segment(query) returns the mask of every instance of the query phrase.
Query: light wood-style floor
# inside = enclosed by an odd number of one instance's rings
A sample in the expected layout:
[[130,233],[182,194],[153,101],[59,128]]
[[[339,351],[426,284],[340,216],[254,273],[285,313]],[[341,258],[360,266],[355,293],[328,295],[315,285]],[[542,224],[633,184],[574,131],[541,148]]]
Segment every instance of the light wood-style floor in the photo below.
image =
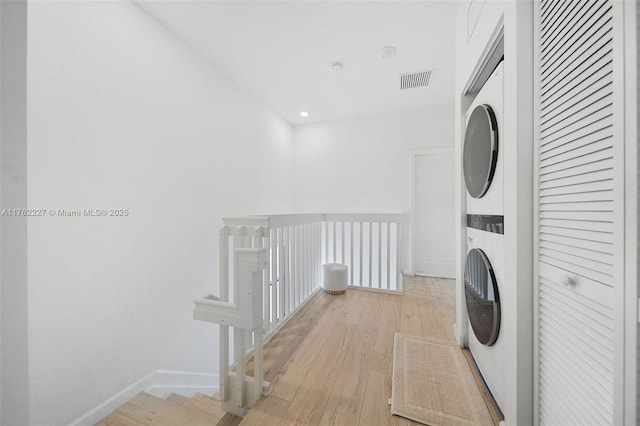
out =
[[[187,426],[284,425],[346,425],[405,425],[418,424],[400,417],[391,416],[388,403],[391,393],[394,335],[398,332],[416,336],[433,337],[453,341],[453,327],[455,312],[455,293],[453,280],[418,277],[404,277],[405,295],[350,289],[343,295],[328,295],[320,291],[280,330],[266,346],[264,354],[265,379],[273,383],[268,394],[260,399],[243,419],[222,411],[219,400],[215,397],[197,394],[190,398],[173,395],[164,400],[142,393],[99,422],[100,426],[180,425]],[[470,367],[475,373],[477,386],[484,394],[485,402],[497,426],[500,414],[491,406],[491,399],[474,367]],[[253,375],[252,359],[248,361],[246,374]],[[474,366],[470,354],[466,351],[469,365]]]
[[453,341],[452,330],[455,312],[455,293],[453,280],[419,277],[405,277],[405,295],[399,295],[351,289],[344,295],[335,296],[319,293],[268,344],[265,353],[266,380],[273,382],[270,392],[257,403],[243,420],[242,425],[401,425],[418,424],[400,417],[391,416],[388,401],[391,395],[392,364],[394,333],[399,332],[419,336],[444,338]]

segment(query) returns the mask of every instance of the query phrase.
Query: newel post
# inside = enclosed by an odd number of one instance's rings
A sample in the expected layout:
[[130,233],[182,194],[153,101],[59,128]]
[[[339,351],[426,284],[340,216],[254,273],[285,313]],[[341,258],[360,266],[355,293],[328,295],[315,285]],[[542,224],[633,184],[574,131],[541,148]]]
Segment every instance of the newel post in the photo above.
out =
[[[221,265],[221,293],[225,299],[211,295],[195,300],[194,319],[220,324],[220,391],[223,410],[242,417],[262,394],[264,387],[270,384],[263,379],[263,272],[268,266],[268,248],[236,248],[233,252],[233,300],[229,300],[227,267]],[[254,354],[254,377],[246,377],[245,364],[247,350],[245,337],[247,332],[255,335]],[[231,369],[229,366],[229,327],[234,327],[234,363]],[[225,259],[228,253],[225,249],[221,254],[221,259]],[[220,236],[226,238],[225,232]]]

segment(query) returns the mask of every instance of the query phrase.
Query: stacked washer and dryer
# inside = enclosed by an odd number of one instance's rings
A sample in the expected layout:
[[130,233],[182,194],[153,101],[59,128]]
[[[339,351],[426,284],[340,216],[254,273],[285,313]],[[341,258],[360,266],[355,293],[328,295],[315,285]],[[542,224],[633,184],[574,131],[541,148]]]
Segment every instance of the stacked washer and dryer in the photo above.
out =
[[506,395],[504,367],[506,360],[506,344],[500,333],[502,315],[500,294],[504,294],[504,213],[504,157],[503,152],[504,142],[501,138],[503,119],[503,88],[504,84],[503,61],[501,61],[486,82],[467,111],[466,120],[466,129],[463,148],[463,168],[467,194],[467,252],[464,275],[465,301],[470,325],[473,332],[469,334],[469,348],[481,374],[499,407],[503,407]]

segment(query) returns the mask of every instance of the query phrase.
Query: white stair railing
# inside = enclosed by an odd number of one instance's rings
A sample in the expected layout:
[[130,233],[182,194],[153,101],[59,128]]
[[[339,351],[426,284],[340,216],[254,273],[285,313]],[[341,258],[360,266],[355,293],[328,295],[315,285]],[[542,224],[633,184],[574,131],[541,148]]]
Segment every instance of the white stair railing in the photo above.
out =
[[[263,274],[268,265],[268,248],[235,248],[234,263],[233,295],[229,295],[227,291],[221,291],[221,298],[211,295],[195,300],[194,319],[220,324],[220,393],[223,410],[241,417],[253,406],[269,383],[263,381]],[[252,333],[255,340],[254,351],[254,378],[245,375],[246,336]],[[229,364],[229,327],[234,327],[234,360],[233,369]],[[221,285],[221,289],[228,289],[227,285]]]
[[[233,249],[240,247],[264,247],[269,249],[268,265],[263,277],[263,313],[265,337],[270,338],[285,322],[298,309],[321,287],[322,243],[321,229],[324,214],[300,214],[298,215],[280,215],[224,218],[220,233],[220,257],[222,282],[233,278],[233,273],[228,266],[233,260]],[[247,346],[251,347],[253,343],[248,341]]]

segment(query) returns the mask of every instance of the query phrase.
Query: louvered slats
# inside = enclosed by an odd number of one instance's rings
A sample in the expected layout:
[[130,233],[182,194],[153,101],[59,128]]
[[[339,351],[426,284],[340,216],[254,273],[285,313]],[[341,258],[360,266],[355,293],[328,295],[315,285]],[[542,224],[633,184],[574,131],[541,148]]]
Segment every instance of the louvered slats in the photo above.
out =
[[[539,235],[543,238],[561,238],[565,237],[572,238],[578,241],[590,241],[605,244],[613,244],[612,234],[609,232],[603,232],[591,229],[574,229],[555,226],[548,224],[550,225],[543,225],[539,227]],[[580,223],[574,221],[574,225]]]
[[603,222],[583,221],[577,220],[567,221],[552,219],[540,219],[540,230],[545,229],[545,226],[550,227],[555,227],[570,230],[576,230],[581,234],[585,234],[587,233],[582,231],[594,231],[610,235],[608,237],[603,237],[612,239],[613,227],[611,222]]
[[612,115],[608,114],[603,118],[596,121],[592,121],[582,128],[570,134],[551,137],[547,137],[541,147],[541,166],[545,166],[560,161],[564,161],[563,158],[554,158],[560,155],[568,155],[572,158],[581,157],[586,153],[593,152],[610,147],[611,143],[605,139],[611,137]]
[[[554,10],[553,21],[547,21],[543,11],[541,38],[541,68],[539,210],[540,221],[553,220],[562,223],[561,228],[571,228],[571,221],[613,223],[613,200],[611,188],[613,184],[612,129],[612,95],[611,38],[605,36],[611,34],[611,5],[602,0],[546,7],[541,10]],[[605,285],[612,285],[612,251],[609,245],[601,245],[575,236],[570,240],[557,240],[541,237],[539,247],[540,259],[556,266],[569,268],[570,272],[586,274]],[[561,85],[568,77],[572,83],[564,90]],[[587,59],[580,64],[576,62],[583,58]]]
[[[538,225],[537,234],[539,273],[537,299],[539,424],[587,425],[592,424],[611,424],[613,420],[613,393],[614,357],[613,318],[611,291],[614,285],[614,244],[615,172],[614,142],[612,0],[547,1],[542,1],[539,11],[539,97],[538,170]],[[575,287],[563,285],[570,273],[577,277]]]
[[[542,177],[550,173],[571,169],[582,165],[600,161],[612,159],[613,155],[612,150],[610,146],[598,147],[594,147],[590,144],[549,158],[542,167],[540,173]],[[605,143],[601,145],[606,145],[606,141]]]
[[600,27],[594,35],[598,38],[592,41],[594,44],[582,44],[576,48],[573,52],[565,52],[566,55],[561,62],[550,64],[543,70],[546,74],[542,80],[542,90],[552,90],[558,85],[568,81],[573,76],[580,75],[582,69],[586,68],[579,65],[592,58],[595,60],[599,60],[611,50],[611,41],[605,38],[611,34],[611,29],[607,30],[606,27]]
[[596,84],[612,72],[612,65],[610,55],[606,54],[593,61],[591,69],[598,68],[590,74],[585,76],[580,80],[567,82],[565,86],[557,88],[557,90],[550,90],[544,98],[545,104],[544,113],[557,110],[556,109],[570,101],[575,96],[582,96],[585,92],[589,90]]
[[[543,278],[540,282],[539,290],[540,344],[539,348],[541,412],[546,414],[541,419],[547,418],[546,424],[610,424],[612,415],[613,363],[612,310],[593,301],[582,297]],[[552,416],[548,411],[558,403],[558,398],[564,399],[563,403]]]

